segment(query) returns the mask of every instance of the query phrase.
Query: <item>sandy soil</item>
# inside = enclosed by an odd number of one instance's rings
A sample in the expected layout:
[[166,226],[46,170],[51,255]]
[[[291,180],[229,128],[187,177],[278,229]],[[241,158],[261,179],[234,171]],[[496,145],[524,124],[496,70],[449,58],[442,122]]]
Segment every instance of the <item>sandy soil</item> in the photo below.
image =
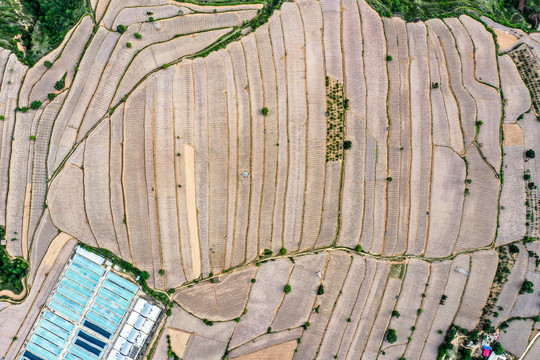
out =
[[295,350],[297,345],[297,340],[293,340],[288,342],[269,347],[255,352],[238,357],[235,359],[242,360],[279,360],[292,359]]
[[503,146],[507,146],[522,145],[524,142],[522,130],[518,124],[503,124],[503,129],[504,135]]
[[24,259],[28,259],[28,235],[30,216],[30,206],[32,190],[32,183],[27,183],[25,199],[24,205],[23,220],[22,246],[22,254]]
[[170,337],[170,341],[171,349],[178,357],[182,357],[185,351],[188,342],[191,336],[191,334],[187,332],[178,329],[168,328],[167,330]]
[[518,38],[513,35],[507,33],[503,31],[496,29],[494,29],[494,31],[497,36],[497,42],[499,46],[501,51],[504,51],[514,45],[518,40]]
[[186,184],[186,192],[188,215],[188,220],[192,262],[193,270],[192,269],[193,278],[197,278],[201,272],[200,248],[198,232],[197,210],[196,203],[195,167],[195,157],[194,148],[188,144],[184,144]]

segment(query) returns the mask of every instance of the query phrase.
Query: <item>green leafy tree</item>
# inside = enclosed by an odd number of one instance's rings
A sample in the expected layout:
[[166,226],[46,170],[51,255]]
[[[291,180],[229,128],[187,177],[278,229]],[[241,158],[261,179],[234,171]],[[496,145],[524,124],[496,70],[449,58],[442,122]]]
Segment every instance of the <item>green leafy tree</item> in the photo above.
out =
[[41,108],[42,102],[38,100],[36,100],[34,101],[30,104],[30,108],[34,110],[38,109],[40,106]]
[[386,338],[386,341],[392,344],[396,342],[398,338],[397,339],[397,334],[395,329],[389,329],[386,333],[385,340]]
[[502,355],[504,352],[505,351],[503,347],[500,343],[501,342],[495,342],[492,347],[493,350],[496,355]]

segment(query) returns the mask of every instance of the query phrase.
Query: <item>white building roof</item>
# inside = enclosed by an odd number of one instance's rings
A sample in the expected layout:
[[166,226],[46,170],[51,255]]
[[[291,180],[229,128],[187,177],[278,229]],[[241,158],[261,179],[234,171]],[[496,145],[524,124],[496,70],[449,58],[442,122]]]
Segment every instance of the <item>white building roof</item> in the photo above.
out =
[[143,310],[145,306],[147,303],[147,301],[141,298],[139,298],[136,303],[133,309],[136,312],[140,314]]
[[118,360],[118,357],[120,354],[118,350],[113,349],[109,354],[107,358],[107,360]]
[[96,254],[88,251],[79,246],[78,248],[77,246],[76,253],[100,265],[102,265],[105,260],[102,256]]
[[152,308],[152,305],[150,303],[146,303],[141,313],[144,317],[148,317],[149,314]]
[[127,340],[121,337],[119,337],[116,341],[113,347],[113,349],[118,350],[116,351],[121,351],[122,347],[124,346],[127,341]]
[[127,338],[133,329],[133,326],[129,324],[126,323],[122,329],[120,333],[120,336],[124,338]]
[[151,331],[154,325],[154,323],[152,320],[148,319],[146,319],[146,320],[142,326],[141,326],[140,330],[147,334],[149,334]]
[[131,312],[129,316],[126,322],[127,322],[127,324],[134,326],[136,322],[139,317],[139,314],[135,312]]
[[147,336],[144,332],[140,332],[135,341],[135,345],[142,347],[147,337]]
[[122,354],[126,356],[129,354],[132,344],[128,342],[126,342],[122,348],[121,353]]
[[159,316],[162,311],[158,306],[153,305],[151,310],[147,317],[155,322]]
[[138,329],[140,330],[145,321],[145,318],[141,316],[139,316],[134,326],[136,328],[134,329]]
[[133,329],[127,338],[129,342],[134,343],[135,343],[135,341],[140,332],[139,330]]

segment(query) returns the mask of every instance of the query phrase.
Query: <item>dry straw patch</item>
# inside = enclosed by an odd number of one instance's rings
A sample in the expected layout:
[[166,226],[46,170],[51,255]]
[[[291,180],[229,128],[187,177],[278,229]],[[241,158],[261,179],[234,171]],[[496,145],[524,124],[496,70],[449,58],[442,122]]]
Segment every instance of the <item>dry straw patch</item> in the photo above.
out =
[[497,36],[496,40],[499,46],[500,50],[500,51],[504,51],[508,49],[514,45],[518,40],[518,38],[504,31],[497,29],[493,29],[495,33]]
[[503,124],[503,129],[504,135],[503,146],[508,146],[523,145],[524,141],[523,134],[521,128],[518,124]]
[[278,360],[292,359],[297,345],[297,340],[293,340],[284,343],[273,346],[248,354],[241,356],[235,359],[242,360]]
[[170,343],[171,349],[178,357],[182,357],[184,353],[191,335],[190,333],[177,329],[169,328],[167,329],[170,339]]

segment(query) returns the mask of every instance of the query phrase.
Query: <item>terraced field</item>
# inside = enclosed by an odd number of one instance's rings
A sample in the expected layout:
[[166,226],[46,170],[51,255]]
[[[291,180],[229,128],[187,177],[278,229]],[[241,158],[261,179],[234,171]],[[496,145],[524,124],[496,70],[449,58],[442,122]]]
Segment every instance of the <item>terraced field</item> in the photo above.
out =
[[[159,0],[146,1],[92,0],[93,14],[82,18],[59,48],[28,69],[6,50],[0,51],[0,134],[0,225],[5,226],[7,253],[27,259],[31,266],[24,303],[0,305],[0,324],[10,322],[0,333],[0,355],[15,358],[75,240],[107,250],[148,274],[148,287],[169,292],[172,308],[148,354],[148,359],[167,359],[173,353],[184,359],[332,359],[436,359],[450,328],[461,335],[508,326],[501,342],[514,356],[524,352],[538,314],[538,233],[537,158],[523,155],[527,149],[540,150],[540,125],[531,107],[535,100],[512,56],[502,53],[484,23],[467,16],[408,23],[399,18],[382,18],[363,0],[298,0],[281,4],[263,25],[254,24],[269,4],[248,4],[218,7]],[[516,47],[537,44],[534,36],[522,35]],[[525,280],[533,282],[534,293],[519,294]],[[527,244],[513,245],[526,237]]]

